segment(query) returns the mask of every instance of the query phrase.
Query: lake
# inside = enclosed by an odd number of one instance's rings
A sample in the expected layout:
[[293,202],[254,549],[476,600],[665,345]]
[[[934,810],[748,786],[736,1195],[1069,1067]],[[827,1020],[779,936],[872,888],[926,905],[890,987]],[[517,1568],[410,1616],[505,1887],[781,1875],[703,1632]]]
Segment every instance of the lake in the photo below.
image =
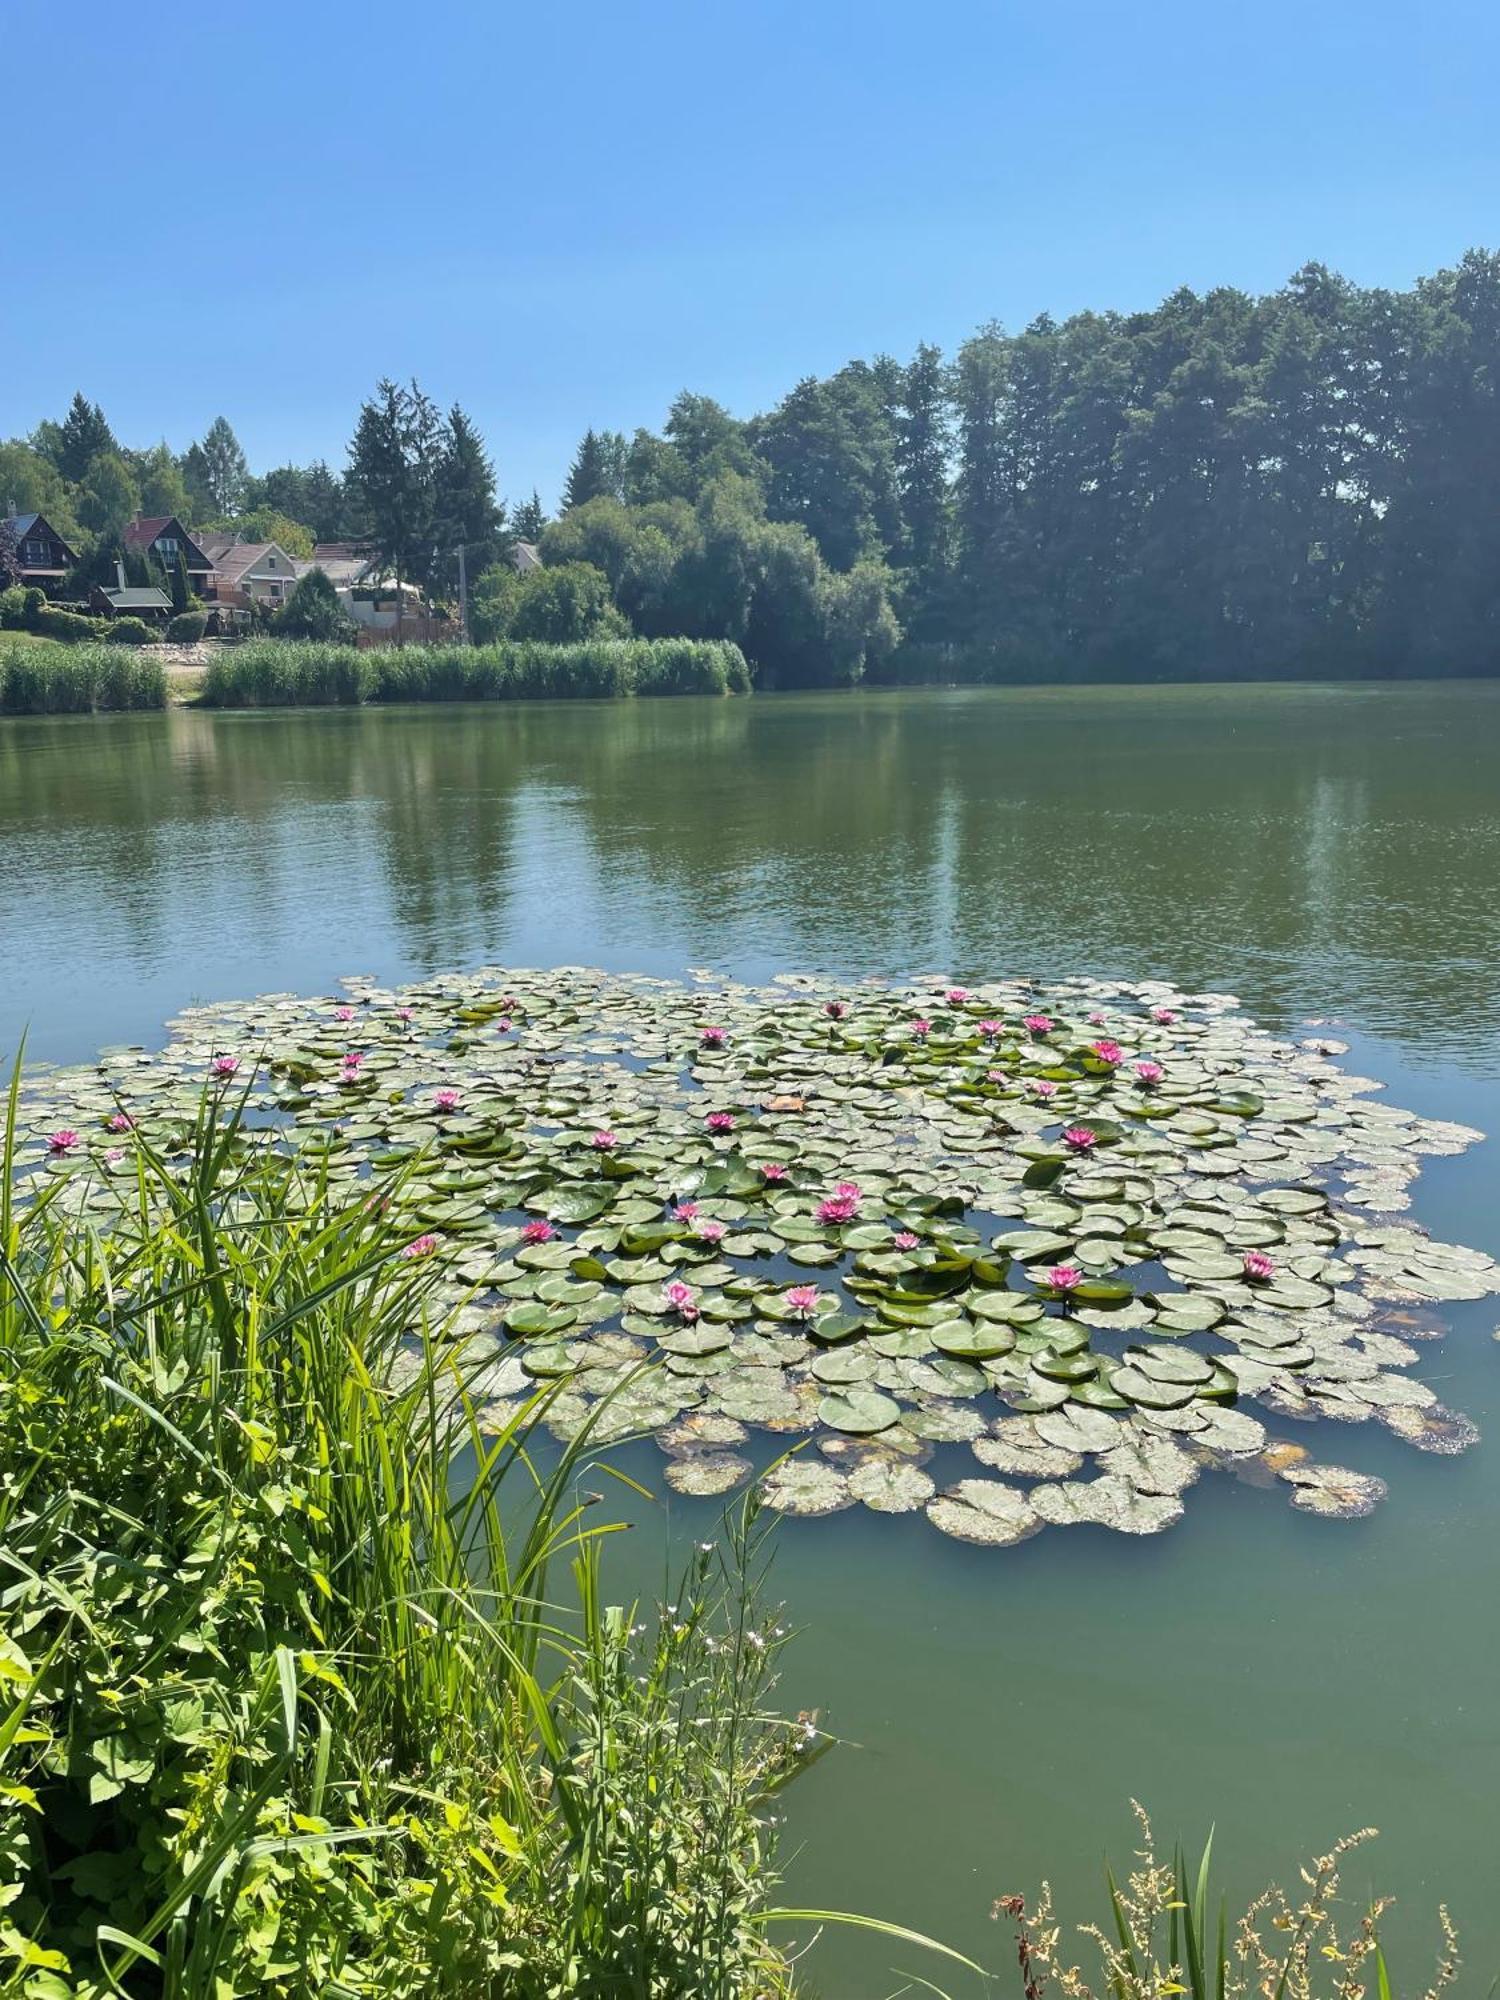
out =
[[[1117,975],[1233,992],[1269,1027],[1348,1040],[1347,1064],[1420,1113],[1500,1129],[1500,684],[880,693],[628,704],[39,719],[0,724],[0,1053],[75,1062],[107,1043],[153,1041],[183,1003],[276,991],[319,992],[353,971],[395,981],[457,966],[588,964],[674,976],[699,965],[750,978],[792,968],[858,975]],[[776,1585],[801,1628],[784,1692],[849,1740],[786,1803],[791,1898],[886,1915],[1004,1966],[1010,1942],[987,1918],[992,1897],[1051,1877],[1071,1915],[1101,1916],[1101,1858],[1129,1859],[1131,1795],[1150,1805],[1163,1835],[1199,1842],[1212,1819],[1233,1888],[1249,1893],[1340,1833],[1373,1822],[1384,1835],[1349,1876],[1401,1894],[1389,1929],[1397,1986],[1425,1983],[1438,1897],[1451,1902],[1474,1984],[1500,1969],[1500,1924],[1488,1847],[1500,1794],[1500,1710],[1491,1676],[1499,1644],[1500,1354],[1494,1300],[1447,1307],[1448,1341],[1425,1348],[1418,1372],[1487,1435],[1462,1459],[1422,1456],[1371,1424],[1322,1439],[1323,1454],[1390,1480],[1390,1499],[1367,1520],[1338,1524],[1294,1514],[1283,1493],[1207,1477],[1176,1528],[1146,1542],[1085,1528],[993,1552],[947,1542],[918,1517],[789,1521],[780,1532]],[[1427,1163],[1412,1212],[1439,1236],[1500,1254],[1500,1144]],[[892,1963],[972,1992],[916,1952],[831,1934],[809,1968],[826,2000],[888,1992]],[[624,1576],[659,1577],[663,1530],[647,1510]],[[671,1532],[702,1533],[711,1510],[673,1500]]]

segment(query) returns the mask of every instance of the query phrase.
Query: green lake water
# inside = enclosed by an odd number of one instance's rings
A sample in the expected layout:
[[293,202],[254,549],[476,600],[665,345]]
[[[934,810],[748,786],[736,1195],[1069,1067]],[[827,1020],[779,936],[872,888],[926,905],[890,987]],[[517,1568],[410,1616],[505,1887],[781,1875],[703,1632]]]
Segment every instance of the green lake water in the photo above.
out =
[[[328,988],[346,972],[397,980],[456,966],[586,964],[672,975],[700,965],[734,973],[1158,976],[1236,994],[1266,1025],[1307,1035],[1312,1018],[1352,1046],[1346,1062],[1408,1108],[1500,1132],[1500,686],[1455,685],[905,693],[602,705],[54,719],[0,723],[0,1052],[74,1062],[108,1043],[160,1040],[164,1019],[188,1001]],[[783,1692],[850,1741],[787,1798],[789,1893],[798,1902],[865,1910],[932,1931],[1012,1975],[990,1900],[1049,1876],[1077,1915],[1100,1915],[1099,1861],[1129,1856],[1131,1795],[1150,1804],[1162,1833],[1199,1841],[1211,1819],[1233,1888],[1247,1892],[1341,1832],[1372,1822],[1384,1831],[1350,1876],[1400,1893],[1390,1932],[1398,1986],[1424,1982],[1437,1899],[1451,1902],[1475,1987],[1500,1970],[1493,1839],[1500,1796],[1500,1359],[1495,1300],[1445,1308],[1451,1331],[1417,1370],[1487,1435],[1462,1459],[1423,1456],[1371,1425],[1329,1431],[1319,1454],[1388,1478],[1391,1497],[1369,1520],[1333,1524],[1294,1514],[1282,1493],[1206,1477],[1176,1529],[1145,1542],[1080,1528],[993,1552],[947,1542],[922,1520],[851,1513],[783,1526],[775,1575],[799,1638]],[[1500,1142],[1427,1164],[1412,1213],[1438,1235],[1500,1254]],[[827,2000],[895,1991],[895,1965],[977,1993],[911,1950],[830,1935],[809,1967]],[[615,1573],[659,1578],[664,1531],[683,1539],[712,1527],[711,1505],[665,1499]]]

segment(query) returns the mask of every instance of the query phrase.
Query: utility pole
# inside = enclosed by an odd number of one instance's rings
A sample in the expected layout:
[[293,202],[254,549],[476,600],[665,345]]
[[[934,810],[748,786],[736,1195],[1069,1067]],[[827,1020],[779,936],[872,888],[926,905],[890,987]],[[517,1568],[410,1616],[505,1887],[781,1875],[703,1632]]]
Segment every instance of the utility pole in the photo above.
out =
[[460,618],[462,643],[466,645],[470,643],[466,562],[466,545],[461,543],[457,548],[460,607]]

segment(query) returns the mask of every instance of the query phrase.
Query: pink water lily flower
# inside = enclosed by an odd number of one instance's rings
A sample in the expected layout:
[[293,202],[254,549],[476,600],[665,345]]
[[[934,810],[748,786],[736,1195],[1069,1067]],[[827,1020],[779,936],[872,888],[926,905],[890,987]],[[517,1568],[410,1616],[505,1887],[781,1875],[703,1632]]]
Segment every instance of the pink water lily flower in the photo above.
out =
[[759,1170],[764,1180],[772,1184],[785,1181],[788,1177],[788,1169],[785,1164],[777,1162],[770,1162],[762,1165]]
[[664,1304],[684,1320],[691,1321],[697,1319],[699,1310],[693,1288],[681,1280],[674,1280],[665,1285],[662,1296]]
[[1023,1017],[1023,1025],[1034,1038],[1042,1038],[1050,1034],[1055,1026],[1054,1019],[1044,1014],[1036,1013]]
[[353,1020],[355,1016],[355,1010],[352,1006],[345,1004],[338,1006],[335,1010],[335,1018],[342,1022],[347,1022]]
[[1003,1031],[1003,1025],[1001,1021],[994,1019],[987,1019],[979,1021],[978,1032],[983,1038],[992,1040],[999,1037]]
[[830,1019],[839,1020],[845,1018],[849,1012],[848,1003],[841,1000],[830,1000],[824,1003],[824,1012]]
[[784,1302],[790,1316],[802,1319],[811,1318],[817,1307],[821,1295],[818,1285],[808,1284],[790,1287],[784,1295]]
[[1077,1287],[1083,1280],[1083,1272],[1077,1265],[1067,1264],[1052,1266],[1047,1273],[1047,1283],[1052,1289],[1064,1293],[1068,1293]]
[[699,1204],[689,1199],[675,1204],[673,1210],[673,1219],[680,1221],[691,1221],[699,1212]]
[[125,1158],[124,1149],[117,1147],[106,1149],[104,1156],[105,1162],[109,1165],[116,1165]]
[[727,1040],[727,1029],[718,1025],[709,1025],[701,1028],[699,1036],[700,1044],[708,1049],[722,1047]]
[[356,1070],[363,1064],[366,1058],[362,1051],[349,1051],[342,1058],[343,1067],[348,1070]]
[[240,1067],[239,1058],[232,1055],[221,1055],[214,1058],[211,1066],[213,1075],[225,1079],[232,1078]]
[[698,1240],[712,1245],[721,1242],[727,1233],[727,1226],[721,1221],[710,1219],[698,1224],[694,1233]]
[[404,1259],[416,1260],[428,1257],[435,1253],[439,1245],[439,1237],[432,1233],[424,1233],[406,1245],[401,1253]]
[[133,1120],[128,1114],[122,1111],[116,1111],[107,1121],[107,1129],[112,1132],[123,1132],[133,1129]]
[[455,1088],[440,1088],[433,1093],[432,1102],[439,1111],[449,1111],[458,1107],[461,1102],[461,1093]]
[[589,1144],[595,1149],[601,1151],[610,1151],[617,1147],[619,1142],[617,1134],[612,1130],[607,1128],[603,1128],[593,1133]]
[[1054,1081],[1044,1079],[1029,1079],[1027,1087],[1033,1097],[1043,1101],[1049,1100],[1055,1096],[1057,1091],[1057,1085]]
[[1124,1061],[1125,1052],[1119,1043],[1110,1039],[1102,1039],[1091,1045],[1091,1051],[1099,1060],[1112,1067],[1116,1067]]
[[1157,1025],[1168,1026],[1175,1024],[1179,1018],[1176,1010],[1163,1006],[1152,1007],[1151,1017]]
[[1265,1252],[1258,1250],[1249,1250],[1243,1256],[1243,1271],[1246,1279],[1255,1282],[1267,1282],[1275,1277],[1277,1268],[1274,1260]]
[[496,1020],[495,1025],[497,1032],[501,1034],[509,1034],[513,1028],[513,1021],[507,1016],[501,1016]]
[[947,989],[944,997],[948,1006],[956,1008],[965,1005],[970,997],[969,990],[961,986],[954,986]]
[[910,1231],[901,1231],[894,1234],[892,1240],[894,1247],[905,1250],[910,1250],[919,1247],[920,1239],[916,1234]]
[[735,1129],[735,1120],[732,1114],[722,1109],[708,1113],[704,1122],[710,1131],[727,1133]]
[[54,1155],[63,1156],[75,1150],[80,1142],[78,1133],[70,1128],[62,1128],[50,1134],[47,1141],[48,1151]]
[[403,1006],[396,1009],[396,1018],[403,1023],[409,1023],[414,1017],[415,1010],[409,1006]]
[[1090,1025],[1099,1026],[1105,1025],[1107,1018],[1106,1014],[1101,1010],[1095,1010],[1088,1013],[1087,1020]]
[[521,1229],[521,1240],[529,1245],[543,1244],[556,1238],[559,1233],[552,1223],[544,1219],[538,1219],[527,1222]]
[[815,1207],[815,1218],[822,1224],[835,1226],[844,1224],[854,1219],[859,1211],[859,1200],[850,1197],[836,1195],[822,1199]]
[[923,1040],[930,1034],[931,1026],[930,1020],[920,1017],[913,1020],[910,1025],[910,1033],[914,1039]]
[[1083,1126],[1073,1126],[1064,1130],[1061,1136],[1064,1144],[1071,1150],[1078,1153],[1088,1153],[1098,1144],[1097,1134],[1090,1128]]
[[1165,1073],[1161,1065],[1151,1060],[1142,1060],[1135,1063],[1134,1072],[1140,1087],[1144,1089],[1149,1088],[1162,1081]]

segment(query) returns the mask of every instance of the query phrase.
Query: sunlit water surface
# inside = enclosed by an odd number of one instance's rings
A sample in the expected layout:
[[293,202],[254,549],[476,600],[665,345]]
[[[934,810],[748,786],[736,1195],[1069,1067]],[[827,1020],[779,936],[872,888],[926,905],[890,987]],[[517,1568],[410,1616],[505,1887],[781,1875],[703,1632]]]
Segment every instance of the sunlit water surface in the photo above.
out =
[[[917,694],[282,715],[197,714],[0,723],[0,1052],[74,1061],[109,1043],[159,1040],[165,1018],[188,1001],[323,989],[355,970],[394,980],[481,963],[868,975],[1122,974],[1230,991],[1278,1030],[1317,1018],[1354,1045],[1347,1061],[1418,1112],[1500,1128],[1500,687],[1444,685]],[[956,1546],[915,1520],[848,1514],[783,1527],[775,1576],[800,1637],[784,1692],[850,1740],[788,1799],[789,1894],[800,1902],[881,1912],[1004,1966],[1009,1942],[987,1918],[992,1896],[1051,1877],[1064,1904],[1098,1913],[1100,1857],[1128,1855],[1130,1796],[1148,1801],[1165,1833],[1200,1839],[1211,1819],[1234,1887],[1248,1891],[1344,1830],[1374,1822],[1384,1837],[1352,1879],[1400,1891],[1390,1934],[1399,1984],[1425,1973],[1433,1905],[1450,1900],[1476,1986],[1500,1967],[1492,1843],[1500,1794],[1499,1453],[1488,1439],[1458,1461],[1424,1456],[1366,1425],[1329,1433],[1322,1454],[1389,1478],[1391,1498],[1370,1520],[1338,1525],[1293,1514],[1282,1496],[1214,1477],[1194,1489],[1183,1523],[1154,1541],[1058,1530],[1003,1553]],[[1413,1210],[1437,1234],[1500,1253],[1500,1145],[1428,1165]],[[1448,1308],[1452,1332],[1420,1365],[1441,1396],[1495,1432],[1500,1371],[1495,1301]],[[949,1979],[912,1951],[834,1934],[810,1966],[828,2000],[892,1991],[898,1966]],[[665,1530],[680,1540],[712,1527],[712,1506],[664,1497],[614,1571],[624,1589],[660,1577]]]

